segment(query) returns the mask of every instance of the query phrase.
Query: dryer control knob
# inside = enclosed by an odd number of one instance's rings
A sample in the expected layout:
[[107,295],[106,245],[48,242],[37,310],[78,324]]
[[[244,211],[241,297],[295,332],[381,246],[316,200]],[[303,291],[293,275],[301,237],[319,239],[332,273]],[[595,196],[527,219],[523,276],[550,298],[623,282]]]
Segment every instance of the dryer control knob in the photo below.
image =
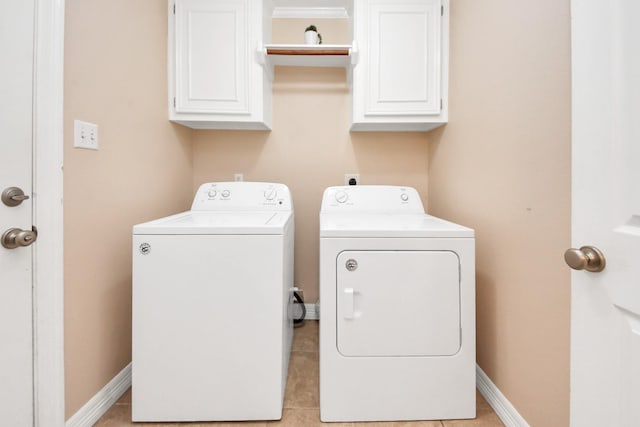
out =
[[230,195],[230,191],[228,190],[223,190],[221,193],[222,197],[224,198],[228,198]]
[[404,193],[402,193],[400,197],[401,197],[401,200],[407,202],[409,198],[408,194]]
[[272,200],[276,198],[277,194],[277,190],[274,188],[269,188],[264,191],[264,196],[266,200]]
[[344,191],[340,191],[335,194],[335,200],[339,203],[345,203],[348,199],[348,194]]
[[208,195],[211,199],[212,198],[216,197],[217,193],[218,192],[214,190],[210,190],[208,193]]

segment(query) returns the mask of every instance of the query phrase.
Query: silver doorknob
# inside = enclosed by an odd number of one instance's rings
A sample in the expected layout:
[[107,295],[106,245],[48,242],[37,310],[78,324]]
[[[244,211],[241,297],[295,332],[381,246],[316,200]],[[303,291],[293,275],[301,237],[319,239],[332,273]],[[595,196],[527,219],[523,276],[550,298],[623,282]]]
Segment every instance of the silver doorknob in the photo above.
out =
[[23,190],[17,187],[10,187],[5,189],[2,193],[0,197],[4,204],[10,207],[14,207],[19,205],[25,200],[29,199],[29,196],[24,194]]
[[34,226],[33,230],[24,230],[17,228],[11,228],[5,231],[0,239],[2,246],[8,249],[14,249],[18,247],[22,247],[30,245],[37,240],[37,232]]
[[601,251],[595,247],[591,246],[584,246],[579,249],[571,248],[565,251],[564,256],[565,261],[570,268],[577,270],[586,270],[590,272],[600,272],[606,267],[606,261],[605,257]]

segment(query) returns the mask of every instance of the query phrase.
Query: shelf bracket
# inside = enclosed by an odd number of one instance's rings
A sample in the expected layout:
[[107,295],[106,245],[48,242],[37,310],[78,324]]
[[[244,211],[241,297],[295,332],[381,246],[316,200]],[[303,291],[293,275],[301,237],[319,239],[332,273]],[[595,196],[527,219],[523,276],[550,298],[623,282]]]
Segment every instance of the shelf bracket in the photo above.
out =
[[353,71],[354,67],[358,64],[359,60],[359,51],[357,42],[354,39],[352,42],[351,48],[349,49],[350,65],[346,67],[345,71],[346,75],[347,82],[350,86],[353,81]]
[[272,64],[268,61],[267,52],[266,48],[262,42],[258,42],[255,52],[255,59],[258,64],[262,66],[270,81],[273,81],[274,77],[274,68]]
[[353,40],[351,47],[349,50],[349,55],[351,59],[351,65],[354,66],[359,62],[359,51],[357,41]]
[[266,49],[262,43],[261,42],[257,42],[257,46],[255,52],[255,59],[258,64],[263,65],[266,63],[266,59],[267,55]]

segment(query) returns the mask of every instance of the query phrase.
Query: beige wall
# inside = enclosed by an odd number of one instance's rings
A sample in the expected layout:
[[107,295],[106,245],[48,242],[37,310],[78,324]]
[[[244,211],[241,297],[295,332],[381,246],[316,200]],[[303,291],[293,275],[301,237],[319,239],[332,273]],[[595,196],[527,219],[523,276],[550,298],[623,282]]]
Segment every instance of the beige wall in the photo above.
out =
[[[188,208],[191,197],[191,161],[190,130],[168,123],[166,103],[166,1],[85,0],[66,0],[65,52],[64,173],[65,362],[66,416],[71,416],[131,361],[131,227],[136,223]],[[99,124],[99,151],[72,149],[74,118]]]
[[451,26],[450,123],[430,135],[430,162],[429,191],[431,212],[475,228],[477,243],[477,343],[479,365],[532,426],[567,426],[569,417],[569,343],[570,275],[561,255],[570,244],[570,29],[569,1],[545,0],[531,2],[456,0],[451,7]]

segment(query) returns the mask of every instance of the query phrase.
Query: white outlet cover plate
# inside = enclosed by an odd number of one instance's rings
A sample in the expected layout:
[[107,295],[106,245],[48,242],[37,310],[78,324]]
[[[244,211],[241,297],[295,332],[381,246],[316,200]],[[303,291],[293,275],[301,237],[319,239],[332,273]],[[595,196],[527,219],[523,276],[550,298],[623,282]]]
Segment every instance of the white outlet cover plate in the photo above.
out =
[[95,124],[78,120],[74,120],[74,148],[80,148],[87,149],[98,150],[99,147],[98,142],[98,126]]

